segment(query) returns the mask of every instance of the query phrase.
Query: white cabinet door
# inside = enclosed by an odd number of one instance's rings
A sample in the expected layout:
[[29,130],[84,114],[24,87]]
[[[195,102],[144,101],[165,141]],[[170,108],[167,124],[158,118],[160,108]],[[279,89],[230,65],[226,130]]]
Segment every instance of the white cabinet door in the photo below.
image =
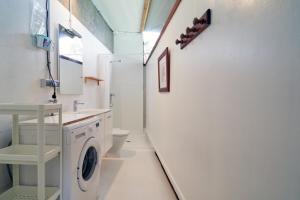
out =
[[100,121],[97,132],[100,143],[101,152],[101,156],[104,156],[106,152],[104,151],[106,151],[105,148],[105,116],[103,115],[99,115],[99,121]]
[[106,113],[105,114],[105,143],[105,153],[112,147],[113,141],[112,132],[113,126],[112,128],[113,124],[112,126],[113,121],[111,120],[113,120],[113,116],[111,111]]

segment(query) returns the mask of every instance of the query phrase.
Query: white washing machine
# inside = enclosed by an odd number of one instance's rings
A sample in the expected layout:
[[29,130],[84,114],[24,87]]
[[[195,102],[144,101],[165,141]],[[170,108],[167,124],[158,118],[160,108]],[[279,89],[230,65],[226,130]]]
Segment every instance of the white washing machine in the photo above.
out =
[[67,126],[65,126],[63,131],[64,135],[63,162],[63,200],[97,200],[97,192],[99,189],[100,176],[101,156],[102,149],[99,142],[98,133],[101,125],[99,117],[95,117],[90,119]]

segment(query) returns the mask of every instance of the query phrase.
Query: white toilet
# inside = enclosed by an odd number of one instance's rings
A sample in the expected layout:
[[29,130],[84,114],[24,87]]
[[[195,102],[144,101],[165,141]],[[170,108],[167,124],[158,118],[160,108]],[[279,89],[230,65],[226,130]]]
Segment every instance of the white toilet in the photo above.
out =
[[111,149],[108,151],[109,155],[113,155],[118,156],[120,155],[120,151],[124,144],[130,132],[129,130],[122,130],[118,128],[114,128],[112,133],[113,137],[113,145]]

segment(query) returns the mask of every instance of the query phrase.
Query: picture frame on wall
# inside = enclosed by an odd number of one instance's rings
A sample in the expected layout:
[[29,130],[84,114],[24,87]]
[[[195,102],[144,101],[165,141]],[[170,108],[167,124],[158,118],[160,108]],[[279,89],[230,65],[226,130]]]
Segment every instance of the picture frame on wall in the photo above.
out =
[[163,52],[158,59],[158,78],[159,92],[170,92],[170,55],[169,50],[167,47]]

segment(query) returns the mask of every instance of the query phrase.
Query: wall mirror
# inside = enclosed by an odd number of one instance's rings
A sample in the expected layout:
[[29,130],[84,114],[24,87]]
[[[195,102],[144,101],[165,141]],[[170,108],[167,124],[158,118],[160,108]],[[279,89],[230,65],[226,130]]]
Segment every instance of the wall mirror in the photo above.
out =
[[148,61],[155,49],[159,41],[167,27],[178,7],[181,1],[182,0],[163,0],[165,1],[157,0],[147,0],[148,3],[144,5],[144,14],[143,19],[142,28],[144,44],[144,65],[146,65]]
[[59,25],[58,48],[58,68],[60,84],[60,94],[69,94],[78,95],[83,93],[83,48],[82,39],[81,35],[74,30],[64,28],[62,25]]

